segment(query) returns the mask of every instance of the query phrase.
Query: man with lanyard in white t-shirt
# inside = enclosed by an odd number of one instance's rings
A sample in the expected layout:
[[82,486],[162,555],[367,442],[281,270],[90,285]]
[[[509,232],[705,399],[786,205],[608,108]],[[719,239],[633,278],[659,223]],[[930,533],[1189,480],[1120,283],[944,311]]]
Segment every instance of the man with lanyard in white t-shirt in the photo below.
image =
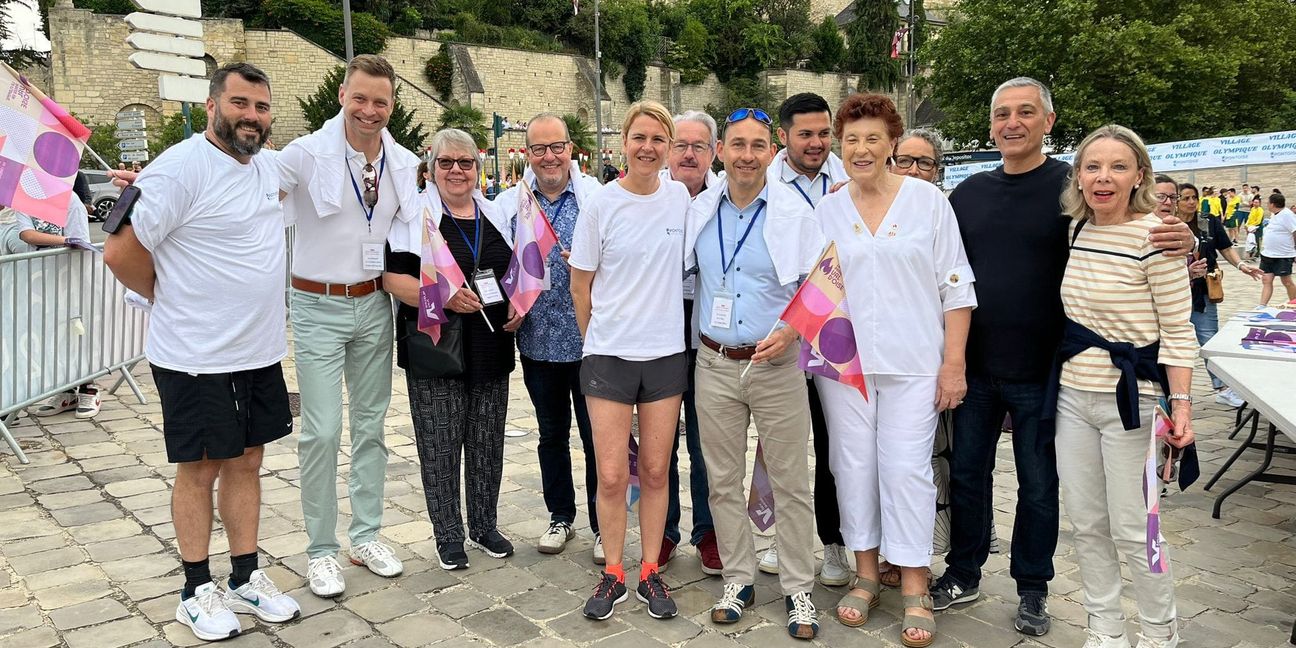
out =
[[697,270],[696,314],[700,340],[695,373],[696,395],[700,432],[707,454],[711,509],[716,526],[725,583],[722,596],[710,611],[713,623],[738,623],[745,609],[753,604],[757,558],[750,530],[744,481],[747,470],[748,424],[754,418],[774,494],[780,550],[780,583],[788,616],[787,631],[793,638],[812,640],[819,630],[811,595],[815,574],[807,448],[811,426],[804,375],[796,360],[800,350],[795,329],[777,326],[779,318],[822,251],[825,242],[810,206],[784,184],[767,182],[766,169],[772,158],[772,119],[762,110],[742,107],[728,116],[717,150],[727,175],[693,201],[686,227],[685,270]]
[[[696,276],[690,275],[683,279],[686,351],[689,359],[689,389],[682,395],[685,425],[685,443],[690,461],[689,476],[692,507],[692,527],[690,541],[697,549],[702,571],[709,575],[721,575],[722,567],[709,501],[708,478],[700,440],[693,384],[694,366],[699,343],[693,313]],[[673,118],[677,134],[668,153],[667,167],[661,171],[661,178],[675,180],[684,184],[694,200],[704,191],[718,182],[718,176],[710,169],[714,159],[717,128],[714,118],[702,111],[690,110]],[[681,517],[678,456],[680,438],[677,434],[672,454],[669,475],[669,500],[664,540],[658,560],[659,570],[664,570],[681,538],[679,525]]]
[[[244,62],[218,68],[210,80],[207,129],[163,152],[134,182],[140,196],[127,220],[111,231],[105,245],[104,261],[123,285],[153,302],[145,348],[162,405],[167,456],[177,467],[170,507],[185,580],[175,618],[202,640],[213,641],[238,635],[241,626],[234,613],[253,613],[265,622],[281,622],[300,617],[300,608],[257,567],[257,536],[260,514],[260,471],[264,445],[292,433],[292,420],[280,361],[286,356],[282,284],[285,262],[283,218],[277,195],[278,179],[273,161],[257,154],[271,130],[270,83],[262,71]],[[234,572],[223,591],[213,581],[208,567],[214,482],[220,478],[218,502]]]
[[394,103],[395,72],[388,61],[372,54],[352,58],[338,94],[343,110],[316,132],[293,141],[279,154],[280,190],[288,222],[297,226],[293,243],[291,307],[296,373],[301,396],[302,430],[298,445],[303,516],[309,540],[307,576],[312,593],[325,598],[342,594],[346,584],[336,557],[340,547],[335,533],[338,513],[337,466],[342,434],[342,384],[345,377],[348,394],[350,453],[349,481],[351,562],[389,579],[404,569],[390,547],[379,540],[388,452],[384,440],[384,423],[391,396],[393,321],[390,297],[382,288],[385,242],[395,218],[407,222],[416,215],[416,156],[395,142],[386,128]]
[[[558,237],[562,248],[554,247],[546,261],[546,287],[523,320],[516,336],[525,385],[534,408],[539,429],[537,448],[544,501],[550,516],[549,527],[540,537],[536,547],[541,554],[560,554],[574,535],[576,507],[571,458],[570,435],[573,411],[585,459],[584,478],[589,521],[595,540],[593,559],[596,564],[604,562],[596,509],[597,475],[590,420],[579,382],[582,346],[570,290],[570,273],[562,250],[569,250],[580,209],[601,186],[597,179],[581,172],[572,159],[573,148],[565,121],[555,113],[540,113],[527,122],[525,154],[529,165],[523,176]],[[495,201],[507,222],[515,229],[520,188],[515,186],[503,192]]]
[[[779,183],[789,187],[813,208],[832,188],[834,184],[848,180],[843,163],[831,150],[832,121],[829,105],[823,97],[813,93],[801,93],[788,98],[780,107],[778,137],[785,147],[777,153],[765,175],[770,186]],[[829,468],[829,453],[828,430],[813,380],[807,380],[815,452],[814,502],[817,533],[824,546],[824,560],[819,576],[819,581],[828,586],[846,585],[854,572],[849,563],[841,532],[835,482]],[[760,569],[768,573],[779,573],[778,549],[775,543],[760,560]]]

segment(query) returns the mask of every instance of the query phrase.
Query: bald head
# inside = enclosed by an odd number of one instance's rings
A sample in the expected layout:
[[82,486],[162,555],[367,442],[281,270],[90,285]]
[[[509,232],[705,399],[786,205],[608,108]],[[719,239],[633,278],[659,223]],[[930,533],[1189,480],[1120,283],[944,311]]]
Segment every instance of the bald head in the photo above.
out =
[[[526,156],[531,169],[537,179],[537,186],[541,192],[553,199],[562,192],[570,181],[570,165],[572,157],[572,149],[566,122],[559,116],[553,113],[541,113],[531,119],[526,130]],[[555,147],[561,150],[555,152]]]

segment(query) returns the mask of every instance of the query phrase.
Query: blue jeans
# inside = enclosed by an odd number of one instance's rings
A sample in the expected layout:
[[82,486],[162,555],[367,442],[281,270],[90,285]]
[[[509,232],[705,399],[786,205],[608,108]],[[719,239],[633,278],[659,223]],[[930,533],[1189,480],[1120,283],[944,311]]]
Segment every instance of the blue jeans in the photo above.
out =
[[590,528],[595,535],[599,533],[596,509],[597,474],[591,427],[584,397],[581,393],[579,375],[581,362],[552,362],[533,360],[521,355],[524,382],[533,405],[539,428],[538,452],[544,502],[553,522],[565,522],[574,525],[577,512],[576,507],[570,444],[570,432],[573,410],[585,456],[585,482]]
[[[708,500],[709,495],[708,476],[702,452],[694,395],[694,367],[696,360],[696,351],[689,350],[688,389],[683,395],[686,446],[690,461],[690,491],[692,506],[692,528],[690,544],[697,546],[708,532],[713,532],[714,526]],[[680,498],[680,481],[678,461],[679,435],[676,434],[671,458],[669,476],[669,499],[665,531],[665,538],[678,545],[681,538],[679,525],[681,517]]]
[[[1191,311],[1190,320],[1194,328],[1199,345],[1205,345],[1218,331],[1219,327],[1218,322],[1217,305],[1207,299],[1204,312]],[[1213,388],[1218,390],[1225,386],[1221,380],[1208,370]]]
[[1012,538],[1010,574],[1016,582],[1019,595],[1047,595],[1048,585],[1054,574],[1052,559],[1057,543],[1059,520],[1059,486],[1054,445],[1054,421],[1042,419],[1045,383],[1015,383],[968,374],[968,390],[962,405],[954,410],[950,481],[951,536],[946,575],[965,588],[979,585],[981,570],[989,553],[993,498],[992,475],[1001,428],[1006,412],[1013,420],[1012,440],[1018,484],[1016,514]]

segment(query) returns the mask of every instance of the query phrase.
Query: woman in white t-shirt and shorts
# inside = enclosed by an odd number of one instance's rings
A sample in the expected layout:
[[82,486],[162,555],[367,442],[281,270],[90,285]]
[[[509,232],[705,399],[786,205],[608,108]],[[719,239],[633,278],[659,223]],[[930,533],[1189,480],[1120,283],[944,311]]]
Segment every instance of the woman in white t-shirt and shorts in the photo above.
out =
[[[607,184],[582,205],[570,256],[572,292],[578,324],[584,338],[581,382],[592,424],[598,471],[598,517],[606,563],[604,574],[584,610],[585,616],[598,620],[610,618],[614,605],[628,598],[622,562],[627,516],[624,500],[630,474],[628,447],[633,412],[639,413],[639,448],[637,466],[641,495],[639,513],[642,556],[656,558],[662,541],[668,500],[667,471],[678,424],[681,396],[687,387],[682,284],[684,224],[691,197],[683,184],[658,177],[675,131],[670,113],[659,102],[643,101],[629,107],[621,133],[629,170],[623,178]],[[637,594],[654,618],[671,618],[677,609],[657,571],[657,564],[643,561]]]

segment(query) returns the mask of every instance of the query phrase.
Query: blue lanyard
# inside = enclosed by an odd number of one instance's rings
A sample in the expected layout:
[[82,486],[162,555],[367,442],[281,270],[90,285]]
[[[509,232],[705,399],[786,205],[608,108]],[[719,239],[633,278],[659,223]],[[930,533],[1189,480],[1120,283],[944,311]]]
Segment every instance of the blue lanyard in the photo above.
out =
[[565,204],[571,196],[571,193],[564,192],[563,197],[555,203],[551,203],[552,212],[547,215],[551,223],[555,219],[559,216]]
[[481,244],[482,233],[481,220],[481,213],[479,208],[474,202],[474,220],[476,228],[475,235],[476,244],[470,241],[444,203],[443,208],[444,215],[450,218],[466,244],[473,258],[474,272],[478,266],[478,261]]
[[766,203],[761,204],[749,223],[743,235],[738,241],[733,256],[726,262],[722,219],[723,197],[716,213],[718,238],[719,242],[720,258],[722,265],[722,284],[736,261],[738,255],[745,243],[759,217],[764,211]]
[[[346,163],[348,171],[357,199],[370,227],[372,222],[373,214],[376,207],[376,201],[374,207],[368,207],[365,203],[359,185],[356,183],[349,159]],[[385,168],[386,157],[384,154],[380,162],[378,176],[375,183],[375,191],[379,187]]]
[[[794,178],[790,184],[800,193],[809,205],[813,208],[816,206],[814,202],[806,192],[799,185]],[[821,196],[828,194],[828,178],[826,174],[821,175],[822,181],[822,185]]]

